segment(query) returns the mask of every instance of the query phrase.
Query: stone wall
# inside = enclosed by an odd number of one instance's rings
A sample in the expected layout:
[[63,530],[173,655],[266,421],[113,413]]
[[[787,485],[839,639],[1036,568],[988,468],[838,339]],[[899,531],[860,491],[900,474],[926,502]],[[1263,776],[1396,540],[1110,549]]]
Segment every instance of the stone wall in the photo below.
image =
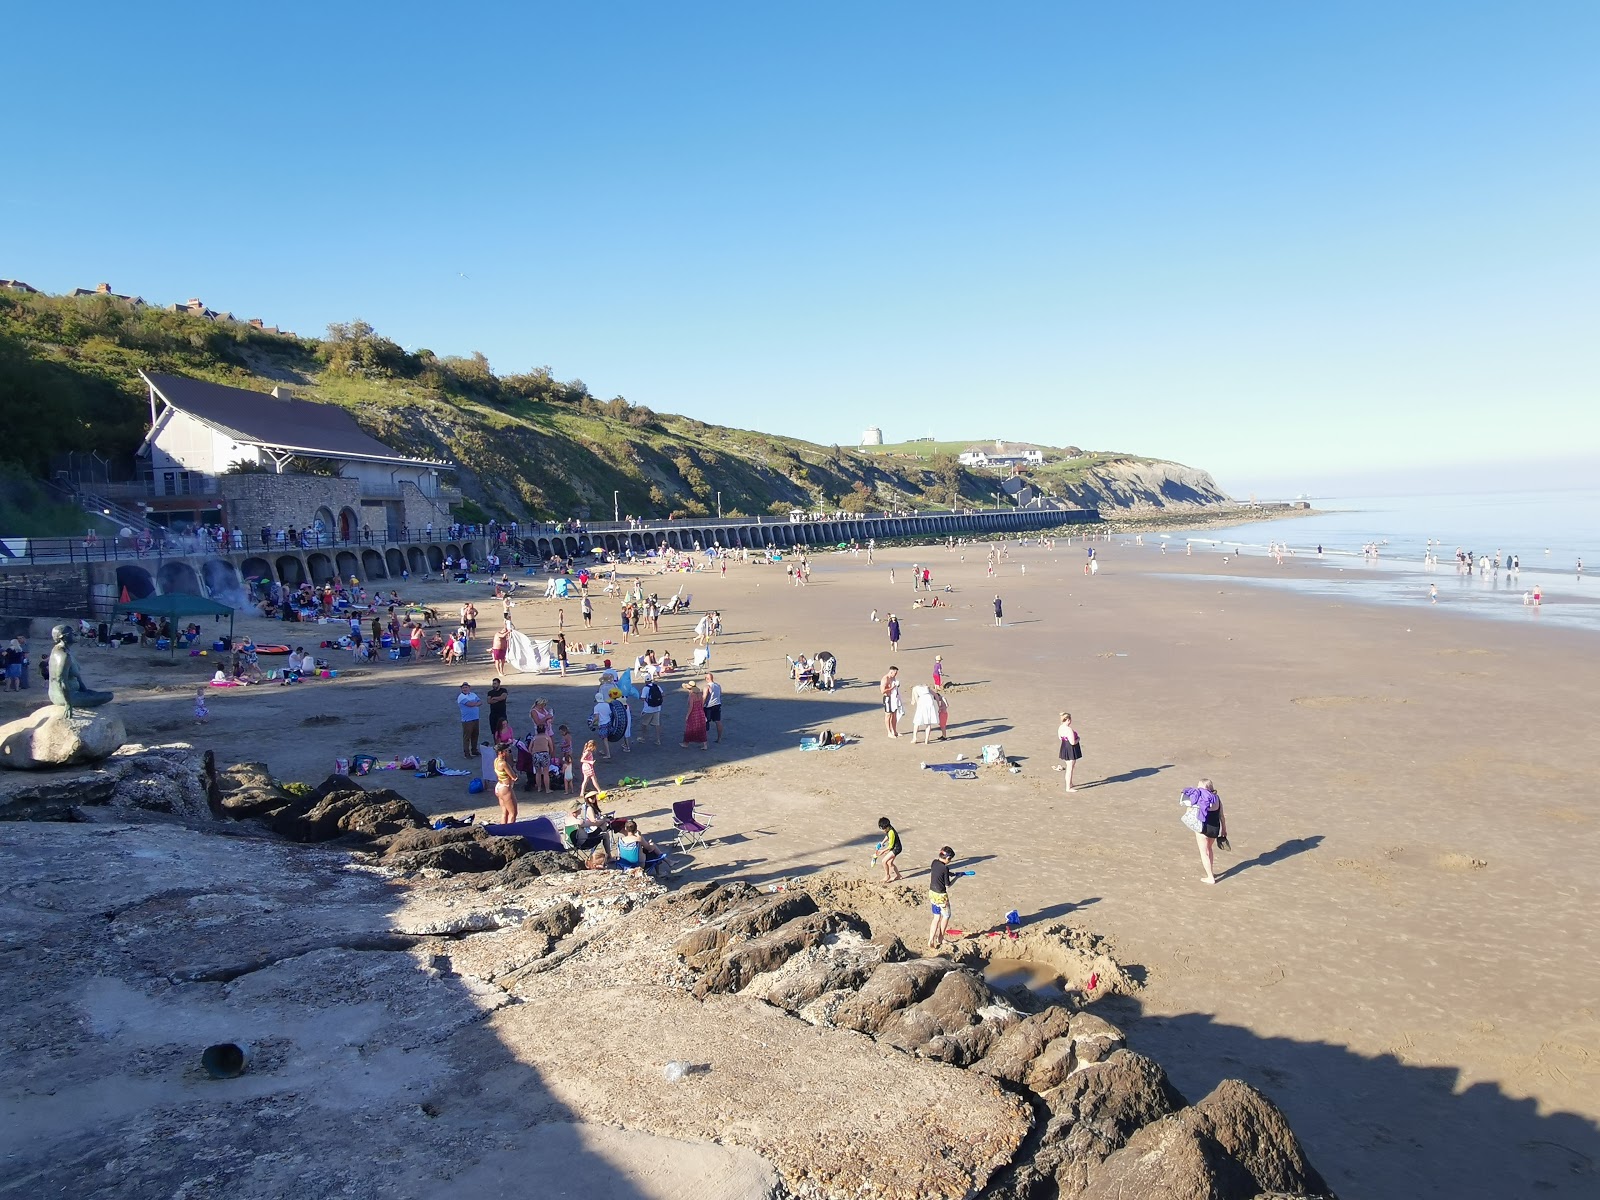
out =
[[[235,474],[219,476],[218,490],[225,503],[225,516],[228,523],[241,528],[254,542],[263,526],[301,529],[313,524],[318,508],[326,508],[336,516],[345,506],[362,515],[359,482],[335,477],[295,474]],[[338,533],[336,524],[329,531],[330,535]]]

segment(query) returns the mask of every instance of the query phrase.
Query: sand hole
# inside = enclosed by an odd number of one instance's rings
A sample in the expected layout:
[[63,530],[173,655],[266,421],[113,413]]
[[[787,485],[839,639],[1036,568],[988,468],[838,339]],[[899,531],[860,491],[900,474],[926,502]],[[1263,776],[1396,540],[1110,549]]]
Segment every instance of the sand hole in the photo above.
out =
[[998,993],[1007,994],[1020,987],[1039,999],[1054,1003],[1066,998],[1067,982],[1063,975],[1054,967],[1031,960],[1002,958],[989,961],[982,969],[982,975],[986,983]]
[[1460,871],[1480,870],[1487,867],[1488,861],[1482,859],[1458,853],[1448,853],[1439,857],[1437,862],[1440,867],[1447,870]]

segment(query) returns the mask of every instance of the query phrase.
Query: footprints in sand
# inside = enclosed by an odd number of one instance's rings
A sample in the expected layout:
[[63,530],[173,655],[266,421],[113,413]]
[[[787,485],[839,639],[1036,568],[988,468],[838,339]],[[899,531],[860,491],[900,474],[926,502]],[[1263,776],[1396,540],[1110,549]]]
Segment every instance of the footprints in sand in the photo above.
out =
[[1360,876],[1375,887],[1387,891],[1392,890],[1396,879],[1394,871],[1398,870],[1403,875],[1422,866],[1453,873],[1470,873],[1484,870],[1490,865],[1487,859],[1459,852],[1434,853],[1430,855],[1408,853],[1405,847],[1388,847],[1381,852],[1382,863],[1356,858],[1340,858],[1334,861],[1337,868]]
[[1292,698],[1291,703],[1305,707],[1317,709],[1346,707],[1360,705],[1410,704],[1409,699],[1398,697],[1364,696],[1352,696],[1334,695],[1332,696],[1309,696]]
[[709,768],[703,772],[703,777],[707,779],[718,779],[729,778],[752,773],[752,768],[743,764],[729,763],[723,763]]
[[1587,822],[1593,819],[1593,814],[1582,810],[1567,808],[1553,808],[1547,807],[1539,810],[1539,815],[1545,819],[1562,823],[1579,824]]

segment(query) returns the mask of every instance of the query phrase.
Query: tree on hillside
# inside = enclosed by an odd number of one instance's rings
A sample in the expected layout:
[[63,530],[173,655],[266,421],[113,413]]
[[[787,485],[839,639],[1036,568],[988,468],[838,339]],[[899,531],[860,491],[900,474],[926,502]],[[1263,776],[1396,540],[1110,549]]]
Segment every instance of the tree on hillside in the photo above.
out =
[[319,355],[329,369],[339,373],[383,377],[412,374],[413,361],[397,343],[377,333],[369,323],[359,319],[346,323],[330,323],[327,328],[327,336],[319,349]]
[[933,458],[931,466],[936,482],[936,498],[944,501],[953,507],[959,503],[963,472],[956,456],[947,454]]
[[852,486],[852,490],[841,499],[839,506],[843,510],[855,513],[866,513],[880,507],[875,491],[858,479]]

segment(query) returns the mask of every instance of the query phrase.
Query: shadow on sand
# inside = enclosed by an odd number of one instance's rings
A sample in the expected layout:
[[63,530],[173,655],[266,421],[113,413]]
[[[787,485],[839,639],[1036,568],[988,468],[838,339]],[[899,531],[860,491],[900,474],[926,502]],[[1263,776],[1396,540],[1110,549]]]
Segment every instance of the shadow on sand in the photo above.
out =
[[1600,1194],[1600,1125],[1571,1112],[1541,1113],[1536,1100],[1512,1096],[1493,1083],[1465,1083],[1457,1067],[1413,1065],[1391,1054],[1368,1056],[1339,1045],[1269,1036],[1218,1021],[1209,1014],[1145,1015],[1137,998],[1110,997],[1095,1008],[1126,1031],[1132,1048],[1160,1062],[1186,1097],[1197,1101],[1225,1078],[1239,1078],[1262,1089],[1284,1110],[1315,1164],[1338,1194],[1377,1200],[1415,1200],[1420,1197],[1550,1197],[1554,1200],[1577,1200]]

